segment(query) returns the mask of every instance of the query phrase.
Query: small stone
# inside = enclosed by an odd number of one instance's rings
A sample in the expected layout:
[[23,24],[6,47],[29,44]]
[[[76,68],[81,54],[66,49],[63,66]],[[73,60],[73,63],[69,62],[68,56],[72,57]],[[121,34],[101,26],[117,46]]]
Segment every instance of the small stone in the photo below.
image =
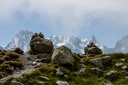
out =
[[41,79],[49,81],[50,79],[49,78],[45,76],[41,76]]
[[113,85],[112,82],[108,81],[108,82],[103,85]]
[[37,65],[37,62],[33,62],[32,64],[33,66]]
[[116,63],[116,67],[122,67],[123,65],[123,63]]
[[34,68],[38,68],[42,66],[42,64],[41,63],[37,63],[34,67]]
[[45,85],[45,83],[43,82],[37,82],[37,85]]
[[124,70],[128,70],[128,67],[124,65],[125,66],[120,67]]
[[123,62],[126,60],[122,58],[120,60]]
[[36,62],[41,62],[41,59],[36,59]]
[[69,80],[70,77],[68,75],[64,75],[64,79],[67,80]]
[[126,76],[125,79],[128,80],[128,76]]
[[86,83],[86,79],[82,78],[84,82],[85,81]]
[[79,70],[78,73],[80,75],[84,72],[86,68],[83,68]]
[[71,85],[66,81],[56,81],[56,84],[59,85]]
[[81,65],[81,68],[86,68],[87,66],[83,64],[79,64]]
[[56,75],[59,76],[63,76],[64,75],[60,68],[57,68],[56,71]]

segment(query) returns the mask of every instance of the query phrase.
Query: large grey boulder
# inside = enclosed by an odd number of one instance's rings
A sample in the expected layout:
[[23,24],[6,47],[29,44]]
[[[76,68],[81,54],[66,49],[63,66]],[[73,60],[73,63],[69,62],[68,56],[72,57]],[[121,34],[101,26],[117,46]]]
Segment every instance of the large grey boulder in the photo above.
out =
[[47,39],[46,39],[42,36],[36,35],[33,37],[32,38],[30,41],[30,47],[33,52],[38,53],[51,53],[53,50],[53,44],[51,40]]
[[118,78],[118,74],[116,70],[112,70],[114,71],[111,71],[106,74],[106,78],[110,81],[114,81]]
[[52,58],[52,62],[58,64],[63,65],[68,64],[73,66],[74,64],[74,58],[73,58],[71,50],[65,46],[60,46],[62,47],[57,48],[53,51]]
[[90,62],[90,63],[101,68],[103,68],[104,67],[102,61],[102,59],[100,58],[95,58],[88,61]]
[[103,53],[101,49],[92,42],[91,42],[87,45],[88,46],[84,48],[84,51],[86,55],[91,54],[102,54]]

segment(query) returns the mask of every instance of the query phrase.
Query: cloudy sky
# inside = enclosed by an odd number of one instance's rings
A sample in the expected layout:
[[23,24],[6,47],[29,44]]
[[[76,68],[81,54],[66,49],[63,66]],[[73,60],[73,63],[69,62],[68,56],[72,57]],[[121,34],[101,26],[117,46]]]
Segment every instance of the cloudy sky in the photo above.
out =
[[117,40],[124,36],[128,34],[128,4],[127,6],[128,0],[0,0],[0,44],[1,46],[5,46],[9,43],[16,33],[18,33],[21,29],[28,30],[34,32],[40,32],[40,31],[46,36],[44,37],[49,37],[54,34],[58,35],[71,36],[78,36],[82,37],[89,38],[89,39],[94,35],[101,44],[110,47],[114,47],[115,44]]

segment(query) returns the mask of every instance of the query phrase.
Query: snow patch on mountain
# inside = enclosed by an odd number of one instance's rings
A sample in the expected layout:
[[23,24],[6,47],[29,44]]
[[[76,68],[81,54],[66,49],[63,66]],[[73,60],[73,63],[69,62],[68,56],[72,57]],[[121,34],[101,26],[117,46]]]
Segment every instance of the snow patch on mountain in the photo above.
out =
[[72,37],[67,37],[54,35],[52,36],[48,39],[52,40],[53,43],[55,48],[63,45],[69,47],[73,52],[80,53],[84,53],[84,47],[86,47],[88,43],[92,41],[93,42],[98,46],[103,49],[103,46],[100,45],[94,36],[93,36],[91,40],[90,40],[86,38],[82,38],[71,36]]

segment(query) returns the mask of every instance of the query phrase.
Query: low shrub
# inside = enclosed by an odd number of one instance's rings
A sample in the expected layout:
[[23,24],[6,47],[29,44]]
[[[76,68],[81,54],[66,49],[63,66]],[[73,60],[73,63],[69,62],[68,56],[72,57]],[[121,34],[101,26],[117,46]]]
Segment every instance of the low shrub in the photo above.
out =
[[73,54],[74,62],[73,70],[78,71],[80,68],[80,62],[79,64],[80,60],[80,59],[78,55],[77,54]]
[[2,57],[4,58],[2,59],[6,60],[10,60],[10,57],[6,55]]
[[10,85],[11,81],[15,78],[12,77],[10,78],[5,82],[4,83],[0,83],[0,85]]
[[30,49],[28,52],[30,54],[36,54],[38,53]]
[[13,52],[15,52],[19,54],[23,54],[24,52],[19,48],[15,48]]
[[122,58],[124,58],[125,54],[121,53],[112,53],[114,54],[109,54],[112,58],[113,59],[117,60],[118,58],[118,60]]
[[[14,70],[13,67],[12,67],[8,64],[2,64],[0,67],[0,71],[3,72],[7,73],[8,74],[12,74]],[[3,74],[2,73],[2,75],[3,75]]]
[[1,50],[1,55],[6,55],[6,52],[8,51],[4,50]]
[[9,55],[10,59],[15,59],[19,58],[19,55],[17,53],[9,52],[7,54],[8,57]]
[[10,61],[6,63],[9,64],[9,65],[14,67],[15,68],[22,68],[23,66],[22,62],[20,61]]
[[9,68],[4,69],[4,72],[8,74],[12,74],[14,71],[13,67],[9,67]]
[[5,60],[2,58],[0,58],[0,64],[2,64]]
[[0,79],[8,75],[6,72],[0,72]]
[[3,71],[7,68],[10,68],[10,65],[8,64],[2,64],[1,67],[2,72]]

